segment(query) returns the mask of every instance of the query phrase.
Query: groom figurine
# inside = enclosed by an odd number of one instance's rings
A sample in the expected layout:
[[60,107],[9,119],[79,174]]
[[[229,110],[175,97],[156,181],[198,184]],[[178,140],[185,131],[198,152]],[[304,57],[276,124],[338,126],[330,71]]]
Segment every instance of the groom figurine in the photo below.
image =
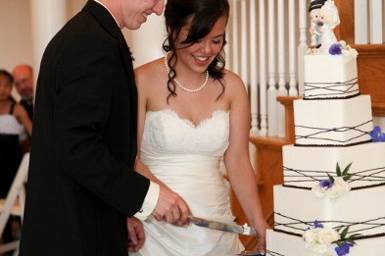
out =
[[320,52],[328,53],[329,48],[332,44],[337,43],[336,37],[333,31],[335,27],[339,25],[340,21],[338,11],[333,0],[313,0],[310,4],[309,8],[309,12],[311,17],[310,27],[311,39],[311,49],[316,50]]
[[[189,209],[183,200],[176,194],[161,187],[135,172],[134,167],[137,148],[136,138],[137,130],[137,94],[134,77],[131,55],[121,32],[121,28],[138,29],[152,13],[161,15],[164,5],[163,0],[106,0],[94,1],[90,0],[83,9],[61,29],[48,45],[42,58],[37,87],[26,203],[20,249],[20,256],[128,256],[127,217],[134,216],[145,220],[151,213],[158,220],[162,219],[172,223],[185,223],[189,214]],[[137,219],[137,226],[134,232],[138,232],[139,243],[143,243],[143,228]]]

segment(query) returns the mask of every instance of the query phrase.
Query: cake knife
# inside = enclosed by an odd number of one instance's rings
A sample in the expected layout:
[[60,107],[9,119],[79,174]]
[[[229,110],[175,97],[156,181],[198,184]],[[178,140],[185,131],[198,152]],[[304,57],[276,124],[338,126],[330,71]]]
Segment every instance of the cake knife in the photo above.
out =
[[228,224],[230,223],[225,223],[214,221],[207,220],[205,219],[192,216],[189,217],[190,222],[198,226],[227,232],[231,232],[249,236],[257,236],[256,230],[246,224],[242,226],[234,223]]

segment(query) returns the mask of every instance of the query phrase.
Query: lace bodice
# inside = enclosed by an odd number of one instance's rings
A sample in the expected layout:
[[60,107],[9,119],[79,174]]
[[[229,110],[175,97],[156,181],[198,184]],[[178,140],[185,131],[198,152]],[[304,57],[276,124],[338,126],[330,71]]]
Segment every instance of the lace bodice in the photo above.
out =
[[212,113],[211,117],[203,120],[196,125],[186,119],[180,118],[176,112],[172,110],[166,109],[164,110],[147,112],[143,135],[141,148],[142,154],[148,155],[187,155],[201,155],[215,157],[221,157],[227,148],[228,144],[229,130],[229,112],[222,110],[217,110]]

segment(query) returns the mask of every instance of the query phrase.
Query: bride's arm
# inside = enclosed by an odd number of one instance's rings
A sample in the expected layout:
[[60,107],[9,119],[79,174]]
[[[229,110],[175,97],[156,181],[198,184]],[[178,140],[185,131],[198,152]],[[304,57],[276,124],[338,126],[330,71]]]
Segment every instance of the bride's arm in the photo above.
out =
[[[155,90],[151,85],[151,88],[145,85],[152,84],[145,80],[149,77],[153,77],[148,74],[154,74],[154,72],[149,71],[143,72],[139,72],[140,68],[136,70],[136,79],[138,94],[138,119],[137,136],[138,154],[135,163],[135,170],[152,181],[158,184],[160,188],[158,200],[156,207],[153,213],[154,217],[159,221],[164,220],[171,223],[182,226],[188,223],[188,217],[191,213],[187,204],[180,195],[173,191],[169,187],[154,176],[149,168],[140,161],[140,150],[146,115],[146,108],[148,101],[148,91]],[[151,64],[147,64],[142,67],[147,67]],[[156,65],[161,67],[161,65]]]
[[151,180],[169,189],[167,185],[154,176],[151,171],[140,159],[140,151],[142,138],[144,129],[144,125],[146,116],[147,96],[146,89],[144,85],[145,81],[142,79],[146,76],[140,73],[139,69],[135,70],[137,87],[138,95],[138,111],[137,134],[137,155],[135,163],[135,170],[139,173]]
[[230,85],[226,87],[227,92],[231,97],[230,117],[230,129],[229,146],[225,154],[224,160],[230,182],[234,191],[249,222],[257,231],[261,238],[259,247],[264,247],[265,231],[268,226],[264,219],[257,187],[255,174],[249,158],[249,150],[250,112],[250,108],[248,100],[248,96],[242,81],[234,74],[231,73],[226,75],[226,84]]
[[161,181],[155,176],[152,173],[148,167],[140,160],[139,156],[138,156],[135,162],[135,170],[142,175],[146,177],[152,181],[155,182],[160,185],[168,188],[168,186]]

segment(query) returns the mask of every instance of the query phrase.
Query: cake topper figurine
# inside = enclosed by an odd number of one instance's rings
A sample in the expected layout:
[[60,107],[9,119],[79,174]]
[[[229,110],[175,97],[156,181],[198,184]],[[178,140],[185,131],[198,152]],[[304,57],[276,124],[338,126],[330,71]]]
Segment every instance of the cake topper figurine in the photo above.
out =
[[309,12],[311,17],[310,31],[311,35],[311,43],[310,47],[313,52],[328,53],[331,45],[337,43],[336,37],[333,31],[335,27],[339,25],[340,21],[338,11],[333,0],[312,0],[309,8]]

